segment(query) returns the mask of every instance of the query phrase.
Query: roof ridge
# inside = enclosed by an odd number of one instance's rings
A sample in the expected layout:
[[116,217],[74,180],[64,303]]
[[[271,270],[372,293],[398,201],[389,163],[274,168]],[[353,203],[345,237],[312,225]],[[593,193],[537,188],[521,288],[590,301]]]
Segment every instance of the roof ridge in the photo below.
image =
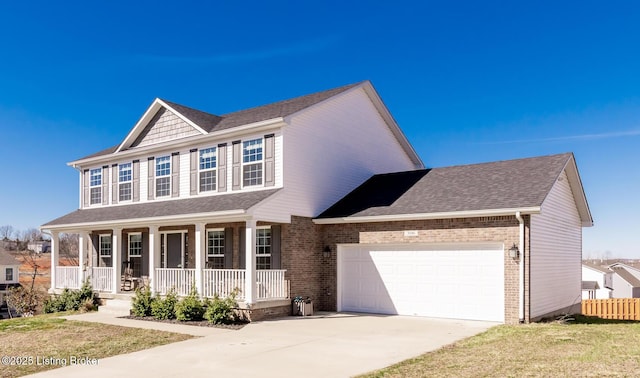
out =
[[508,163],[529,160],[535,160],[554,157],[565,156],[570,157],[568,156],[573,156],[573,152],[567,152],[563,153],[553,154],[537,156],[533,156],[521,158],[508,159],[493,161],[482,162],[478,163],[463,164],[449,165],[451,166],[434,167],[431,169],[443,169],[447,168],[468,167],[474,167],[486,165],[490,165],[502,163]]

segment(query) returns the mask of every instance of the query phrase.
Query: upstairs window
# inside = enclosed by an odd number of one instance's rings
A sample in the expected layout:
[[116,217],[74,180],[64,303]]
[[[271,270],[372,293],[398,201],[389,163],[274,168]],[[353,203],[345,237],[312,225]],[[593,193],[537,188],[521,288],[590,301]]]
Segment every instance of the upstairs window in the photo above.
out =
[[199,151],[199,188],[200,192],[212,191],[216,191],[216,178],[217,156],[217,151],[215,147],[203,149]]
[[243,142],[243,158],[242,162],[243,176],[243,187],[251,186],[262,185],[263,181],[263,141],[261,138]]
[[101,167],[96,169],[90,169],[90,205],[99,204],[102,202],[102,171]]
[[8,281],[13,281],[14,279],[14,275],[13,268],[6,268],[5,275],[5,280]]
[[119,165],[119,174],[118,178],[119,186],[119,202],[132,200],[132,163],[126,163]]
[[256,231],[256,269],[261,270],[267,270],[271,268],[271,228],[258,228]]
[[225,241],[225,237],[224,230],[212,230],[207,232],[207,262],[208,268],[213,269],[224,269],[224,259]]
[[171,156],[164,156],[156,159],[156,197],[163,197],[171,195]]

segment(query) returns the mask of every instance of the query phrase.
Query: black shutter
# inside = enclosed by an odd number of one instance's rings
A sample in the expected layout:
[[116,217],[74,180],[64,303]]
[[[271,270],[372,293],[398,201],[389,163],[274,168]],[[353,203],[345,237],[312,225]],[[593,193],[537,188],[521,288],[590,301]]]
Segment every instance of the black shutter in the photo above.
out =
[[272,225],[271,228],[271,269],[281,269],[281,225]]
[[227,227],[224,231],[225,235],[224,246],[225,244],[224,255],[224,269],[233,269],[233,228]]
[[239,269],[246,269],[246,247],[245,249],[246,243],[246,227],[240,227],[239,230],[240,231],[239,238],[239,248],[240,252],[239,259]]

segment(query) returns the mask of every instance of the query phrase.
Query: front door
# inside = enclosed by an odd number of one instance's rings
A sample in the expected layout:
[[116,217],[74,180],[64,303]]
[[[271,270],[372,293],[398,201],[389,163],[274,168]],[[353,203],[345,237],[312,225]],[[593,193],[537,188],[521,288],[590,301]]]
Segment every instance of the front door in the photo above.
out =
[[184,248],[187,234],[182,232],[177,232],[175,233],[167,233],[165,238],[166,248],[165,247],[166,255],[166,262],[165,267],[170,268],[185,268],[184,253],[185,249]]

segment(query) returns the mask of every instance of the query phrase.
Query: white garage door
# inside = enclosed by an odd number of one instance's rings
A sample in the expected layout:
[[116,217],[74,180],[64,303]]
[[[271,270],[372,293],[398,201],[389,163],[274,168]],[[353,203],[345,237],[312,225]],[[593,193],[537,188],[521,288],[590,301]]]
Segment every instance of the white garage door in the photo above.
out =
[[504,266],[502,245],[491,244],[481,245],[441,245],[404,244],[400,245],[347,245],[338,247],[338,311],[407,315],[495,321],[504,321]]

